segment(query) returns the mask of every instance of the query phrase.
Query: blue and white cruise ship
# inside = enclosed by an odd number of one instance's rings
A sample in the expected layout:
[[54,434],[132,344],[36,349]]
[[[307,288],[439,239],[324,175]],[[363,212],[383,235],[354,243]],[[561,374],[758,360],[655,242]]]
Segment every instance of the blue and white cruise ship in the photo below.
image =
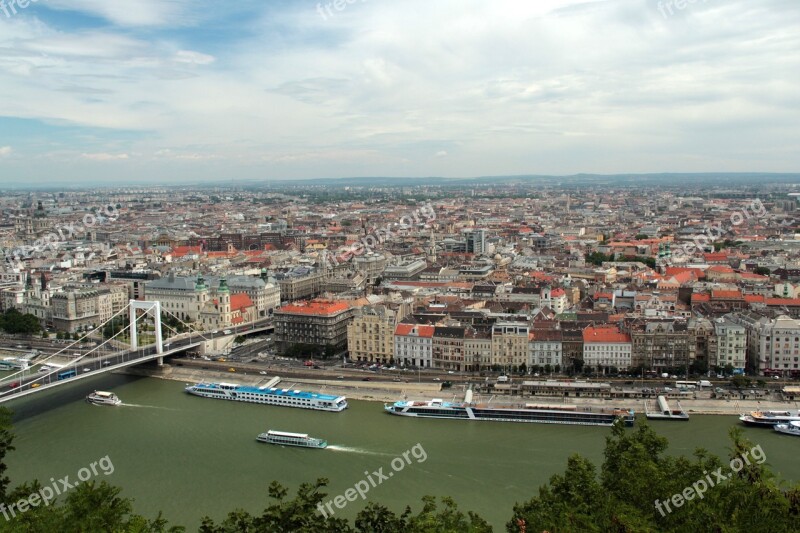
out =
[[184,388],[187,393],[204,397],[288,407],[295,407],[308,409],[339,412],[347,408],[347,402],[344,396],[335,396],[296,390],[261,387],[255,387],[224,383],[200,383]]

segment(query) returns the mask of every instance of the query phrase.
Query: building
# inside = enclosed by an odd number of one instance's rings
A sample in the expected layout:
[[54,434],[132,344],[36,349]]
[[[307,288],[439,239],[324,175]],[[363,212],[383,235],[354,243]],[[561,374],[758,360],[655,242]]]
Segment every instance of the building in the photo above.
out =
[[386,267],[383,273],[383,278],[388,281],[408,281],[417,280],[419,276],[425,269],[427,265],[424,260],[415,260],[411,261],[408,261]]
[[398,315],[395,311],[381,305],[368,306],[355,310],[353,319],[347,326],[347,344],[350,359],[354,361],[387,364],[393,363],[394,357],[395,342],[394,338]]
[[466,253],[477,255],[483,255],[486,251],[486,229],[469,229],[463,231],[466,245],[465,248]]
[[465,328],[458,326],[437,326],[433,332],[432,347],[432,361],[433,367],[444,370],[461,371],[465,370],[465,356],[464,352],[465,338]]
[[527,365],[529,360],[529,335],[530,329],[528,325],[524,324],[509,322],[498,322],[492,328],[492,366],[496,365],[508,370],[520,369],[523,365]]
[[541,292],[540,301],[540,305],[548,307],[558,314],[565,312],[569,306],[569,302],[565,290],[561,288],[552,289],[549,287],[545,287]]
[[563,342],[562,331],[551,329],[549,330],[535,330],[531,332],[529,342],[528,369],[537,366],[543,368],[548,365],[554,370],[563,368]]
[[491,369],[492,363],[492,341],[491,332],[487,329],[477,329],[469,327],[465,330],[464,345],[464,367],[466,371],[478,371]]
[[274,314],[274,335],[277,347],[284,352],[299,348],[311,351],[323,352],[328,356],[337,354],[347,349],[347,326],[354,315],[354,311],[348,302],[319,299],[308,301],[303,301],[285,305],[277,310]]
[[793,375],[800,374],[800,321],[782,314],[773,319],[750,311],[728,315],[726,318],[745,327],[747,338],[747,368],[761,375]]
[[[146,282],[143,299],[160,302],[162,310],[175,316],[186,323],[197,323],[207,328],[227,327],[235,323],[250,322],[270,315],[280,305],[280,290],[277,284],[267,281],[266,274],[263,270],[261,277],[243,276],[233,276],[226,278],[199,276],[195,278],[171,274],[167,277]],[[225,299],[235,304],[237,311],[228,308],[225,313],[220,305],[221,288],[225,294]],[[240,298],[243,294],[247,299]]]
[[121,285],[114,285],[100,288],[81,287],[68,289],[63,292],[54,294],[50,297],[51,309],[51,319],[55,330],[72,333],[97,327],[111,318],[116,313],[122,310],[128,302],[128,294],[126,286]]
[[714,365],[725,368],[731,366],[735,374],[743,374],[746,366],[746,331],[745,327],[736,323],[728,317],[723,317],[714,320],[714,341],[709,349],[714,354],[710,354],[710,358],[714,363]]
[[399,364],[403,366],[408,366],[424,368],[430,368],[434,365],[432,359],[434,326],[401,323],[396,326],[394,336],[394,358],[395,364]]
[[387,264],[387,259],[383,254],[370,253],[356,256],[353,259],[353,264],[356,270],[362,273],[368,284],[373,285],[382,276]]
[[280,294],[282,301],[289,302],[297,300],[313,298],[320,294],[323,282],[324,276],[322,271],[315,271],[304,267],[300,267],[288,272],[277,274],[276,276],[280,289]]
[[632,343],[630,335],[621,331],[616,325],[604,325],[600,326],[589,326],[583,330],[583,340],[584,346],[583,359],[586,368],[600,368],[604,371],[612,367],[621,370],[625,370],[631,367],[632,361]]
[[638,321],[631,324],[629,331],[632,342],[632,366],[654,371],[659,374],[665,371],[679,367],[686,370],[694,359],[695,349],[695,340],[691,337],[686,321],[666,320],[649,320],[645,322]]

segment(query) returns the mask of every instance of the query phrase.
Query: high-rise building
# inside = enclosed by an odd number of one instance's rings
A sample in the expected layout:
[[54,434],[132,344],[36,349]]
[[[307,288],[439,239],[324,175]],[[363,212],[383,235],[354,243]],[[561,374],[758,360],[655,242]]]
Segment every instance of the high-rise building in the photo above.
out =
[[464,231],[466,243],[466,252],[477,255],[485,254],[486,248],[486,230],[482,229],[472,229]]

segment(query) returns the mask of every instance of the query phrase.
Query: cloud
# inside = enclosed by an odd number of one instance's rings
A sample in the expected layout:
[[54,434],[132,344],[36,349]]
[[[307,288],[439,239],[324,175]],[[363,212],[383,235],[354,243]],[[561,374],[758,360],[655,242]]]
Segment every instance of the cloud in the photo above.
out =
[[188,0],[116,0],[112,1],[102,0],[47,0],[47,7],[51,9],[77,12],[105,19],[116,25],[136,27],[165,26],[186,23],[189,4]]
[[[51,175],[60,161],[83,162],[58,169],[65,179],[102,176],[103,167],[92,162],[130,156],[129,177],[189,175],[197,177],[286,178],[364,175],[460,176],[533,173],[703,171],[796,171],[800,164],[800,129],[800,3],[795,0],[695,2],[666,19],[652,0],[421,0],[356,2],[324,21],[316,11],[316,3],[239,1],[221,11],[219,2],[150,0],[48,0],[8,21],[0,15],[0,141],[33,156],[55,154],[40,174]],[[32,15],[51,6],[68,14],[78,12],[101,20],[90,24],[66,16],[37,19]],[[20,132],[14,119],[39,124],[35,132]],[[32,168],[43,158],[30,157],[25,164]],[[13,168],[2,179],[16,180]]]
[[125,160],[129,159],[129,155],[125,153],[120,154],[98,153],[85,153],[80,155],[85,159],[93,161],[104,161]]
[[0,147],[0,158],[6,157],[11,155],[13,151],[12,147],[10,146],[4,146]]

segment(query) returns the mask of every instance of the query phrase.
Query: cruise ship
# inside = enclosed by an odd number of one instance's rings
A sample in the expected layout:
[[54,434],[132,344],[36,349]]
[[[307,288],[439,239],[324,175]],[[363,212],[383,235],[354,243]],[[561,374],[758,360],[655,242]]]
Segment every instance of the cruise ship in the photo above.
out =
[[384,406],[386,412],[395,415],[413,417],[454,419],[541,423],[579,425],[611,426],[617,419],[623,419],[625,426],[633,426],[635,419],[635,411],[620,409],[595,409],[564,405],[550,405],[528,404],[516,406],[492,406],[481,404],[444,402],[440,399],[433,399],[426,402],[400,401]]
[[296,390],[262,387],[255,387],[224,383],[199,383],[185,388],[186,393],[204,397],[279,406],[338,412],[347,408],[347,402],[344,396],[335,396]]
[[763,411],[753,411],[749,413],[742,414],[739,418],[745,425],[765,427],[774,426],[777,424],[784,424],[796,421],[800,421],[800,411],[784,411],[767,410]]

